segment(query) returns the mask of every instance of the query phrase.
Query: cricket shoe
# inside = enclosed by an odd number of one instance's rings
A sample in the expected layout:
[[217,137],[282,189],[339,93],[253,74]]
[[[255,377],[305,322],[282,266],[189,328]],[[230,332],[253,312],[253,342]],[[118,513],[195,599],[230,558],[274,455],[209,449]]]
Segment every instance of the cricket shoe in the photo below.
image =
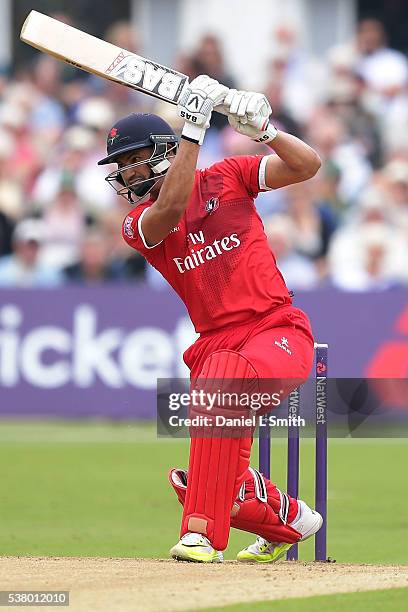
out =
[[179,561],[183,561],[205,563],[219,563],[223,562],[223,556],[222,552],[215,550],[208,539],[203,535],[199,533],[186,533],[176,545],[171,548],[170,553],[171,557]]
[[[272,563],[283,557],[288,550],[292,547],[293,543],[275,542],[270,542],[259,536],[253,544],[237,553],[237,560],[244,562]],[[297,516],[290,526],[303,535],[298,542],[304,541],[314,535],[321,527],[323,523],[323,518],[319,513],[311,509],[303,500],[298,500],[299,511]]]
[[259,536],[258,536],[255,543],[238,552],[237,556],[237,560],[243,562],[248,562],[269,563],[274,562],[281,558],[291,547],[292,543],[274,542],[270,542]]

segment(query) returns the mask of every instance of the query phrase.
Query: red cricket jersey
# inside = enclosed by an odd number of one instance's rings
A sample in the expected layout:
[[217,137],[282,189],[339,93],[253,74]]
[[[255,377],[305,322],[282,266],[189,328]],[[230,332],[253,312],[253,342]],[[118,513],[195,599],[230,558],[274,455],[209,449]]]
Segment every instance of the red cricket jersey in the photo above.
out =
[[123,237],[128,244],[142,254],[164,277],[179,295],[185,304],[197,332],[201,333],[228,325],[249,321],[253,317],[292,302],[289,293],[267,241],[262,222],[255,208],[254,199],[260,191],[267,189],[265,182],[265,167],[268,156],[244,156],[228,158],[205,169],[196,171],[194,186],[188,205],[182,218],[163,241],[151,248],[146,244],[141,227],[141,219],[152,201],[139,205],[125,218],[123,226]]

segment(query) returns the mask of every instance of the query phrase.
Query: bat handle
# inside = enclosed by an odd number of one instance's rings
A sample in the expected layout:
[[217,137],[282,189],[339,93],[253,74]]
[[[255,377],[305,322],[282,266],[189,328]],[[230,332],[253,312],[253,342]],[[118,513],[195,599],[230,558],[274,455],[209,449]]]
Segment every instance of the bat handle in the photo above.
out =
[[221,106],[216,106],[215,108],[214,106],[214,111],[218,113],[222,114],[226,116],[228,115],[227,111]]

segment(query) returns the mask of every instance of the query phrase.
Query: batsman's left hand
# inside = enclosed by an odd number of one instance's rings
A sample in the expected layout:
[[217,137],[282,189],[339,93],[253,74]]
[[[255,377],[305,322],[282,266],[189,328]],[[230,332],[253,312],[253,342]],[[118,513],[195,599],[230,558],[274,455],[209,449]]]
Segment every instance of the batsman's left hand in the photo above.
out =
[[200,75],[193,80],[188,86],[180,98],[178,105],[178,113],[185,121],[182,133],[182,137],[201,145],[203,141],[206,129],[210,126],[210,121],[213,107],[222,104],[228,91],[228,88],[206,75]]
[[230,125],[238,132],[249,137],[258,142],[270,142],[277,136],[277,130],[270,122],[270,116],[272,113],[272,109],[265,95],[257,92],[239,91],[235,89],[230,89],[223,103],[223,107],[227,112]]

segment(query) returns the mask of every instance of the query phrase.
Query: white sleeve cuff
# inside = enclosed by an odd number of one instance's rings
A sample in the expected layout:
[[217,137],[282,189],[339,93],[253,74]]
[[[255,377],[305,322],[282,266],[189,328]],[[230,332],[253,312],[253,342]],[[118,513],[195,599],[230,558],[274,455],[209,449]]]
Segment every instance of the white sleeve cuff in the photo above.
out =
[[144,246],[146,249],[150,249],[154,248],[163,242],[163,241],[151,246],[148,245],[145,239],[142,229],[141,221],[142,221],[144,215],[148,209],[149,208],[145,208],[139,217],[138,222],[138,232],[140,236]]
[[266,171],[266,166],[268,159],[273,156],[272,155],[268,155],[263,157],[260,163],[258,173],[258,177],[259,189],[262,190],[273,190],[273,188],[267,186],[265,181]]

